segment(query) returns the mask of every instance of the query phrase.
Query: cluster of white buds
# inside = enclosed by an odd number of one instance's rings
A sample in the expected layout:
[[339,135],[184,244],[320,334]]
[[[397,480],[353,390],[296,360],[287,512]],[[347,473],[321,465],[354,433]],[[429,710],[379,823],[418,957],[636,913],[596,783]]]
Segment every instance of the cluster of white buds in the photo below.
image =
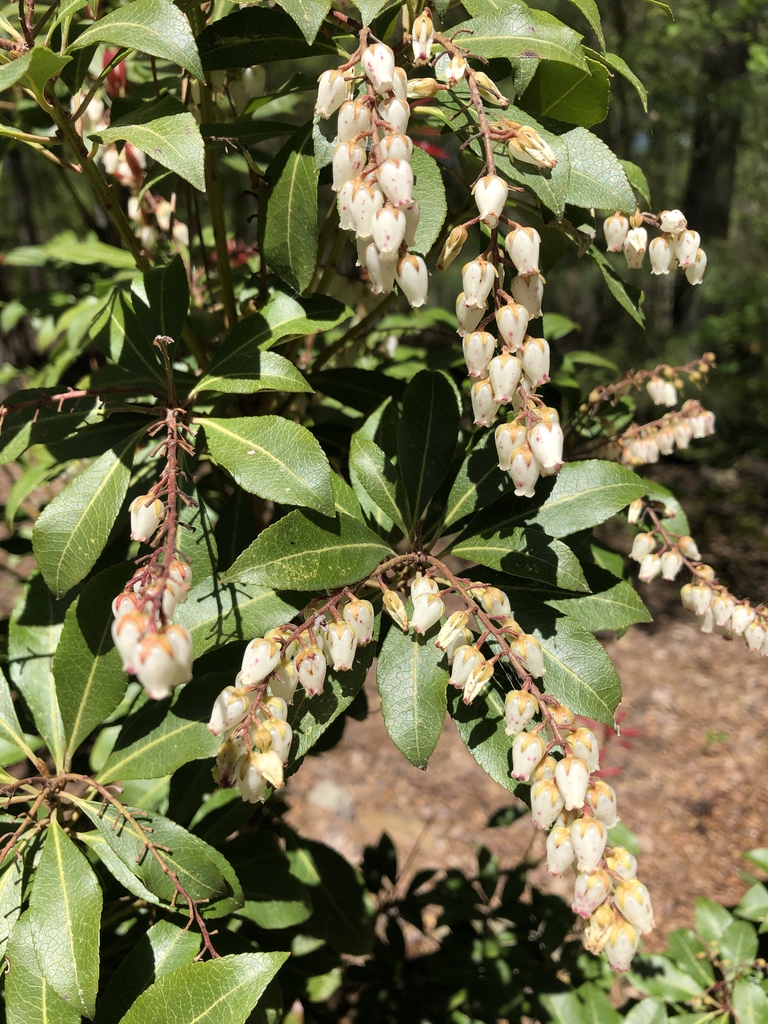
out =
[[[423,257],[409,251],[414,243],[420,217],[419,205],[413,197],[414,177],[411,163],[413,143],[407,132],[410,115],[407,75],[403,68],[397,67],[392,49],[380,41],[371,41],[369,32],[352,62],[339,69],[326,71],[320,76],[315,114],[327,119],[337,112],[337,133],[332,169],[341,228],[355,233],[359,266],[366,269],[373,294],[391,293],[396,282],[412,307],[424,306],[428,293],[428,272]],[[431,35],[427,24],[420,33],[414,52],[422,53],[431,50]],[[354,86],[358,66],[362,72],[363,90],[355,97]]]
[[[176,686],[190,681],[192,677],[193,650],[191,637],[186,628],[172,622],[176,607],[186,601],[192,578],[191,567],[179,559],[172,559],[167,568],[163,565],[140,571],[134,581],[114,599],[112,606],[114,618],[112,629],[113,642],[121,657],[123,670],[136,676],[150,699],[160,700],[168,697]],[[149,540],[148,527],[144,510],[149,509],[156,517],[156,527],[159,523],[158,511],[147,504],[152,495],[143,495],[136,501],[141,503],[132,513],[132,537]]]
[[[282,768],[287,762],[293,735],[286,719],[288,705],[292,704],[299,683],[309,696],[323,693],[329,664],[334,672],[352,670],[357,649],[371,643],[374,627],[374,609],[369,601],[352,597],[340,609],[326,601],[314,602],[305,609],[303,626],[283,625],[251,640],[246,649],[234,685],[224,689],[215,702],[208,728],[216,735],[231,733],[220,749],[217,760],[216,781],[223,787],[239,786],[245,800],[252,802],[266,799],[268,785],[278,789],[282,784]],[[275,763],[270,774],[268,754]],[[273,708],[284,708],[286,713],[278,714]],[[275,758],[278,754],[280,762],[279,772]],[[325,613],[328,609],[332,613],[330,620]]]
[[[629,219],[618,211],[606,218],[603,225],[608,251],[615,252],[623,251],[629,269],[639,269],[642,265],[647,250],[653,275],[666,275],[680,267],[691,285],[701,284],[707,265],[706,253],[700,246],[700,236],[696,231],[689,229],[684,215],[678,210],[664,210],[657,217],[644,217],[638,209]],[[649,243],[645,223],[657,224],[663,234],[653,238]]]
[[[618,440],[620,451],[620,461],[625,465],[634,467],[658,462],[660,455],[671,455],[675,449],[687,449],[693,439],[699,439],[712,435],[715,431],[715,414],[704,408],[698,400],[692,399],[685,402],[679,412],[669,413],[657,420],[641,426],[632,425]],[[669,382],[659,381],[663,385]],[[671,388],[676,391],[675,384]]]

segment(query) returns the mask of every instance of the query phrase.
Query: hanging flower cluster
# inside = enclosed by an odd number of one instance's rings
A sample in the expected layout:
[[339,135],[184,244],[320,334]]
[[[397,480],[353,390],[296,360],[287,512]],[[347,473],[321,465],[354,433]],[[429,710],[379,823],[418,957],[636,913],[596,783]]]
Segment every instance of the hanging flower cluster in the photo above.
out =
[[[715,434],[715,414],[704,408],[698,400],[692,399],[686,401],[678,412],[668,413],[656,420],[642,425],[632,425],[619,437],[620,461],[625,465],[634,467],[658,462],[660,455],[671,455],[676,448],[683,450],[689,447],[692,439],[699,439]],[[665,389],[669,382],[659,381]]]
[[[603,225],[608,251],[613,252],[623,251],[629,269],[639,269],[642,265],[647,250],[653,275],[666,275],[678,268],[682,269],[688,282],[692,285],[701,285],[707,265],[706,253],[700,246],[700,233],[688,228],[687,220],[679,209],[662,211],[658,216],[637,211],[629,218],[618,211],[606,218]],[[659,227],[662,233],[648,242],[648,232],[644,224]]]

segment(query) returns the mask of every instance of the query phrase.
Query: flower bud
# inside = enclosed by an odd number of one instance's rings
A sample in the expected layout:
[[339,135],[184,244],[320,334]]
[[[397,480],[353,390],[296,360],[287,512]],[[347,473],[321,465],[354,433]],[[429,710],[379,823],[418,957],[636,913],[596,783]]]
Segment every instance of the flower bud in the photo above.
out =
[[650,582],[658,576],[661,572],[661,560],[659,554],[647,554],[641,561],[638,577],[642,582]]
[[693,538],[687,535],[685,535],[678,538],[678,546],[683,555],[688,559],[692,561],[701,561],[701,555],[697,545]]
[[490,426],[495,421],[499,406],[495,400],[491,383],[489,379],[482,379],[471,386],[471,398],[474,420],[475,424],[479,426]]
[[430,99],[435,97],[438,92],[444,89],[444,86],[433,78],[426,77],[408,80],[407,95],[409,99]]
[[393,79],[393,91],[394,95],[403,100],[407,100],[407,83],[408,81],[406,71],[402,68],[396,66]]
[[549,381],[550,359],[550,348],[546,339],[537,337],[528,337],[525,341],[522,354],[522,367],[531,384],[536,387]]
[[551,755],[547,755],[539,764],[534,771],[534,779],[538,781],[545,779],[553,780],[555,776],[555,772],[557,761]]
[[484,309],[489,295],[497,275],[494,265],[480,256],[462,267],[462,282],[466,304],[468,308],[477,308]]
[[329,625],[326,635],[327,644],[333,664],[333,671],[343,671],[350,670],[353,666],[354,658],[357,646],[357,640],[355,630],[345,622],[334,622]]
[[356,178],[365,165],[366,161],[366,155],[364,149],[356,143],[351,141],[342,143],[336,147],[332,161],[333,181],[332,190],[338,192],[346,182]]
[[541,829],[548,829],[553,825],[563,808],[563,799],[554,781],[545,779],[534,782],[531,788],[531,811],[534,825]]
[[510,460],[510,475],[515,485],[515,495],[533,498],[536,484],[541,473],[541,466],[532,451],[527,441],[513,451]]
[[637,878],[621,882],[614,892],[614,901],[623,917],[636,929],[642,934],[647,934],[654,929],[654,921],[651,900],[647,889]]
[[359,100],[349,100],[341,104],[339,111],[337,125],[337,139],[338,143],[348,142],[369,131],[371,126],[370,110],[367,104]]
[[213,735],[220,735],[226,731],[230,731],[245,719],[251,702],[247,692],[229,685],[219,694],[214,703],[211,716],[207,727]]
[[607,850],[605,855],[606,863],[608,870],[623,880],[634,879],[637,871],[637,860],[628,850],[621,846],[617,846]]
[[592,730],[583,725],[571,732],[568,738],[572,753],[585,762],[590,772],[598,771],[599,767],[599,747],[597,738]]
[[162,501],[150,494],[143,494],[134,499],[130,506],[131,539],[146,544],[152,537],[164,519],[165,513],[165,507]]
[[743,634],[747,645],[750,650],[756,652],[760,651],[764,640],[768,632],[762,623],[756,620],[752,620],[746,627]]
[[523,370],[523,365],[520,359],[508,352],[505,352],[491,360],[488,369],[494,400],[500,404],[510,403],[517,390]]
[[659,430],[656,436],[657,445],[661,454],[665,455],[669,455],[673,453],[675,443],[673,430],[667,426]]
[[392,159],[399,160],[404,160],[410,163],[411,161],[413,149],[413,143],[411,139],[408,135],[400,133],[392,133],[384,136],[380,141],[379,146],[382,160]]
[[362,55],[362,67],[365,75],[379,94],[384,94],[392,91],[395,66],[394,54],[390,47],[382,43],[368,44]]
[[528,126],[520,126],[517,130],[515,136],[508,141],[507,146],[510,159],[535,166],[540,169],[553,168],[557,165],[557,158],[549,145],[536,130]]
[[512,615],[509,599],[505,593],[493,586],[474,587],[469,590],[470,594],[481,606],[488,616],[498,618],[503,617],[507,618]]
[[529,321],[528,309],[519,303],[509,303],[497,309],[496,320],[500,337],[507,349],[513,352],[522,350]]
[[544,278],[539,274],[532,274],[527,276],[519,275],[512,279],[511,293],[514,300],[525,307],[531,320],[542,316],[542,303],[544,288]]
[[546,672],[541,644],[535,636],[528,634],[522,634],[512,645],[512,652],[522,663],[527,672],[534,678],[542,678]]
[[271,739],[271,749],[278,757],[283,765],[287,764],[292,743],[293,734],[291,726],[285,721],[278,720],[269,722],[269,731]]
[[474,331],[464,336],[462,345],[466,365],[470,377],[476,378],[484,375],[493,357],[495,349],[495,338],[487,331]]
[[247,755],[239,762],[235,776],[235,782],[244,801],[251,803],[263,802],[266,796],[268,782],[257,768],[257,758],[263,755],[254,752]]
[[475,81],[479,92],[481,96],[486,102],[496,106],[501,106],[506,107],[509,103],[509,99],[502,94],[495,82],[487,75],[481,71],[475,71]]
[[564,798],[566,810],[580,810],[585,802],[590,774],[586,764],[581,759],[569,754],[559,761],[555,773],[555,779]]
[[417,634],[424,635],[443,616],[445,609],[441,598],[434,594],[421,594],[413,600],[413,610],[410,620],[410,625]]
[[353,599],[343,608],[343,618],[354,631],[358,646],[362,647],[370,643],[373,636],[375,615],[373,605],[369,601],[361,599]]
[[374,213],[370,221],[373,240],[382,259],[396,260],[405,234],[406,225],[405,214],[388,203]]
[[135,657],[135,673],[150,699],[161,700],[170,696],[176,684],[177,668],[174,650],[168,637],[159,633],[151,633],[144,636],[137,645]]
[[586,919],[592,915],[605,900],[611,891],[611,883],[610,878],[605,870],[599,869],[589,873],[581,873],[577,875],[574,890],[574,900],[571,909],[580,916]]
[[186,595],[191,587],[192,579],[192,569],[190,565],[178,559],[174,559],[170,564],[169,575],[169,579],[184,590],[184,594],[183,598],[177,595],[177,604],[183,604],[186,600]]
[[318,646],[310,646],[301,652],[296,658],[294,662],[296,673],[301,684],[310,696],[323,693],[324,684],[327,670],[326,657]]
[[376,246],[372,241],[365,250],[365,263],[371,284],[372,294],[389,294],[393,290],[397,265],[396,260],[383,259]]
[[231,740],[225,741],[218,749],[216,757],[216,764],[212,771],[213,780],[222,788],[230,788],[236,784],[236,772],[240,761],[247,753],[247,747],[242,737],[238,736]]
[[524,427],[516,423],[505,423],[499,425],[495,431],[495,441],[499,462],[499,468],[507,473],[511,468],[511,460],[514,452],[518,447],[526,442],[526,432]]
[[465,627],[456,634],[456,635],[444,648],[447,660],[449,666],[452,666],[455,653],[463,646],[471,645],[474,641],[474,637],[472,633],[468,628]]
[[329,118],[343,103],[347,94],[347,84],[343,73],[337,70],[327,70],[318,77],[318,92],[314,110],[316,114],[325,119]]
[[551,875],[560,875],[568,868],[573,861],[575,856],[570,834],[570,829],[566,827],[556,827],[550,832],[546,842],[546,849],[547,869]]
[[602,951],[606,943],[612,927],[617,923],[618,918],[615,912],[608,903],[604,903],[588,918],[583,937],[584,946],[590,952],[597,955]]
[[428,295],[428,271],[423,257],[409,253],[398,261],[396,267],[396,274],[397,282],[412,308],[418,308],[426,303]]
[[440,591],[438,582],[430,576],[423,575],[417,572],[417,575],[411,579],[409,584],[411,597],[414,601],[418,596],[434,594],[438,595]]
[[607,245],[608,252],[617,252],[622,251],[625,238],[629,230],[629,220],[618,211],[617,211],[603,221],[603,227]]
[[697,615],[700,631],[707,634],[711,634],[715,627],[714,615],[711,608],[709,608],[701,615]]
[[112,623],[111,632],[114,644],[121,657],[123,672],[134,673],[138,650],[138,645],[143,636],[149,631],[149,616],[134,610],[123,615]]
[[459,55],[455,55],[447,63],[444,74],[445,80],[449,88],[454,88],[464,77],[467,65],[465,59]]
[[682,556],[676,547],[661,555],[661,572],[664,579],[670,581],[675,579],[681,568],[683,563]]
[[472,191],[481,221],[491,228],[497,227],[507,199],[508,191],[508,184],[503,178],[494,174],[489,174],[477,180]]
[[658,405],[673,406],[677,403],[677,392],[673,384],[660,378],[651,378],[647,383],[646,388],[653,402]]
[[414,22],[411,40],[413,51],[413,63],[417,65],[425,64],[429,62],[434,39],[434,27],[431,12],[428,7]]
[[353,203],[354,193],[358,183],[362,179],[356,178],[347,180],[343,183],[338,191],[337,198],[337,208],[339,216],[339,227],[343,230],[356,230],[356,225],[353,213]]
[[468,644],[459,647],[454,654],[452,670],[449,682],[458,689],[463,690],[470,676],[475,669],[482,666],[485,660],[480,653],[474,646]]
[[639,498],[634,500],[629,506],[628,511],[628,524],[635,525],[638,521],[645,507],[643,499]]
[[735,602],[729,593],[723,592],[715,597],[711,604],[711,608],[714,618],[715,623],[718,627],[722,627],[730,620],[732,612],[735,606]]
[[679,262],[681,268],[686,268],[694,265],[699,249],[700,241],[700,237],[698,232],[690,230],[685,230],[675,237],[674,244],[675,253]]
[[292,704],[298,681],[294,663],[291,661],[281,660],[270,678],[269,689],[274,696],[282,699],[287,704]]
[[484,659],[474,668],[473,668],[464,686],[462,702],[469,705],[474,699],[484,688],[487,683],[493,676],[493,664],[487,663]]
[[505,245],[508,256],[515,266],[519,274],[525,276],[533,274],[540,274],[538,265],[541,240],[539,234],[534,228],[526,227],[518,227],[506,235]]
[[533,771],[546,754],[545,742],[537,732],[522,732],[515,739],[512,746],[512,756],[513,768],[511,773],[511,778],[528,781]]
[[571,839],[576,857],[576,869],[580,872],[588,872],[596,871],[601,861],[607,840],[607,831],[602,822],[594,818],[583,817],[576,820],[571,826]]
[[456,313],[458,324],[458,333],[462,337],[468,332],[474,331],[482,320],[485,313],[484,307],[471,308],[467,305],[465,293],[461,292],[458,296],[456,302]]
[[572,729],[575,721],[575,714],[571,708],[564,704],[550,704],[549,709],[550,716],[554,724],[560,729],[564,729],[568,730]]
[[657,236],[651,240],[648,249],[652,275],[667,275],[673,267],[673,264],[676,258],[674,249],[665,236]]
[[444,244],[436,264],[439,270],[444,270],[456,259],[468,237],[466,228],[462,225],[453,228]]
[[667,233],[676,234],[686,230],[687,226],[686,219],[680,210],[675,209],[670,211],[668,210],[662,211],[659,216],[659,225],[662,231]]
[[628,232],[624,242],[623,249],[627,264],[630,269],[639,269],[642,265],[647,246],[647,230],[642,227],[633,228]]
[[629,557],[635,561],[642,562],[643,558],[654,550],[656,543],[655,533],[651,532],[640,532],[635,536]]
[[[376,239],[372,224],[377,213],[381,211],[384,206],[384,195],[377,185],[369,184],[356,177],[353,182],[351,213],[352,226],[358,238],[374,238],[374,243]],[[380,253],[384,253],[382,248],[377,244]]]
[[561,465],[563,460],[563,447],[564,439],[562,429],[554,417],[550,415],[549,422],[541,420],[528,430],[528,442],[535,457],[544,469],[552,469]]
[[249,643],[243,656],[241,671],[244,685],[257,685],[269,676],[275,669],[281,657],[282,651],[281,646],[272,639],[256,638]]
[[392,97],[381,102],[377,107],[379,116],[389,127],[387,133],[406,134],[410,117],[410,107],[407,101],[396,96]]
[[386,590],[383,594],[383,607],[399,627],[404,631],[408,631],[408,620],[405,606],[398,594],[390,590]]
[[451,614],[440,630],[435,640],[435,645],[444,652],[450,644],[459,636],[463,636],[463,632],[468,620],[468,616],[466,612],[458,611]]
[[118,620],[131,613],[139,611],[142,603],[140,596],[136,593],[123,591],[112,601],[112,612],[115,619]]
[[163,634],[170,641],[174,654],[176,669],[175,686],[188,682],[192,679],[193,647],[191,636],[186,628],[177,624],[172,624],[164,627]]
[[413,200],[413,189],[414,177],[410,163],[405,160],[390,159],[383,161],[379,169],[378,180],[380,186],[385,195],[395,207],[399,208],[409,205]]
[[638,945],[639,939],[639,933],[626,921],[620,921],[611,928],[603,948],[610,965],[617,971],[624,972],[628,970]]
[[694,285],[700,285],[703,280],[707,265],[707,257],[705,251],[699,247],[692,263],[684,268],[684,273],[689,284]]
[[594,816],[608,828],[614,827],[618,820],[616,794],[612,787],[601,779],[595,779],[590,782],[586,797],[586,803],[591,809]]
[[505,718],[506,724],[505,731],[507,735],[515,737],[521,733],[539,710],[539,703],[533,695],[525,691],[513,691],[508,692],[505,698]]

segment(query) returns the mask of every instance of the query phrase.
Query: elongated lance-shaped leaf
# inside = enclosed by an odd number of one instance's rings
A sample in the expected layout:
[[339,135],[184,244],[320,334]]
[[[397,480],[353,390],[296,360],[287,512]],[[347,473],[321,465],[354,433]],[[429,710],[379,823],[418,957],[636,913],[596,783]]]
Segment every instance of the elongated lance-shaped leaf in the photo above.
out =
[[196,421],[204,428],[208,445],[215,460],[227,469],[241,487],[264,498],[284,504],[305,506],[327,515],[333,515],[334,504],[328,460],[317,441],[307,428],[279,416],[261,416],[226,419],[207,418]]
[[579,560],[566,544],[559,540],[548,537],[540,528],[518,527],[480,534],[466,538],[452,548],[452,552],[457,556],[506,573],[554,585],[564,590],[589,591]]
[[89,334],[92,339],[110,359],[125,369],[147,379],[151,386],[165,388],[165,383],[157,349],[153,348],[145,335],[131,302],[121,290],[115,289],[109,299],[96,315],[89,329]]
[[0,738],[13,748],[21,752],[29,758],[35,764],[35,755],[27,742],[17,717],[9,687],[4,674],[0,670]]
[[6,1024],[81,1024],[81,1014],[76,1008],[64,1001],[46,979],[40,967],[33,936],[31,913],[26,913],[16,924],[6,952],[8,967],[5,984],[5,996]]
[[511,755],[511,741],[505,730],[504,698],[507,689],[495,675],[486,688],[468,705],[463,702],[461,692],[452,687],[448,688],[448,705],[450,714],[466,747],[482,769],[498,783],[510,792],[514,792],[519,783],[509,777],[512,766]]
[[[184,327],[189,307],[190,297],[186,268],[180,256],[176,255],[170,263],[150,270],[133,280],[131,287],[135,315],[154,354],[159,350],[152,344],[157,336],[163,336],[178,340]],[[202,169],[202,148],[199,161]]]
[[[8,855],[0,869],[0,956],[5,953],[7,943],[21,912],[22,904],[24,900],[24,859],[20,856]],[[19,851],[18,844],[15,851]]]
[[102,904],[101,888],[87,860],[52,816],[47,832],[42,854],[34,878],[30,898],[30,922],[38,963],[45,979],[61,998],[83,1015],[90,1018],[94,1017],[99,969],[99,933]]
[[244,1024],[269,983],[289,956],[287,952],[237,954],[185,965],[161,977],[140,995],[122,1019],[119,1024],[200,1024]]
[[55,595],[60,597],[83,579],[94,565],[104,547],[125,499],[130,477],[133,455],[140,433],[99,457],[46,506],[35,524],[33,531],[33,548],[44,579]]
[[0,93],[20,82],[40,92],[48,80],[54,75],[58,74],[62,69],[72,58],[55,54],[49,49],[42,47],[35,47],[22,56],[0,67]]
[[488,58],[499,57],[538,57],[545,60],[559,61],[579,67],[586,68],[586,60],[577,34],[548,14],[513,4],[497,14],[485,15],[463,23],[452,30],[467,30],[472,33],[472,52]]
[[406,505],[401,481],[396,469],[381,448],[373,441],[359,434],[353,435],[350,451],[350,472],[357,480],[373,503],[406,534],[407,528],[402,511]]
[[206,27],[197,39],[205,70],[212,70],[245,67],[275,60],[298,61],[305,57],[327,54],[337,56],[337,44],[331,36],[320,35],[312,45],[308,44],[299,27],[290,16],[278,8],[250,7],[235,12]]
[[[206,374],[196,387],[194,392],[211,391],[239,394],[250,394],[262,391],[279,391],[289,393],[311,393],[312,388],[299,370],[287,359],[277,353],[260,350],[249,345],[246,350],[239,350],[228,362],[232,368],[231,372],[220,369]],[[232,339],[229,335],[225,344]]]
[[396,746],[415,767],[425,768],[441,734],[447,707],[446,688],[449,680],[446,656],[434,643],[436,627],[425,637],[412,632],[407,634],[392,625],[380,649],[377,670],[377,684],[385,727]]

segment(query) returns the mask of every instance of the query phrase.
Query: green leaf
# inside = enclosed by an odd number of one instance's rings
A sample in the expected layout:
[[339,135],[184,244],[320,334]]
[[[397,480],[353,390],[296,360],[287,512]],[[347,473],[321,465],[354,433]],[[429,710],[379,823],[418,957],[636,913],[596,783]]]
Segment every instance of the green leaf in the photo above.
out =
[[334,39],[322,35],[310,46],[292,18],[279,9],[251,7],[237,11],[207,27],[197,38],[203,65],[207,71],[246,67],[271,61],[286,60],[298,62],[309,56],[329,54],[337,57],[337,48]]
[[94,461],[46,506],[35,524],[32,537],[34,552],[45,581],[56,596],[60,597],[84,578],[94,565],[106,544],[115,521],[122,508],[130,479],[132,459],[139,436],[135,435],[126,442],[110,450]]
[[582,126],[586,128],[604,120],[607,115],[610,89],[609,74],[603,64],[587,59],[588,68],[584,69],[548,61],[541,62],[534,77],[525,93],[524,105],[535,110],[539,115]]
[[511,5],[498,14],[476,17],[453,28],[454,33],[458,30],[469,30],[472,34],[472,52],[486,58],[503,57],[508,59],[517,57],[538,58],[567,63],[585,69],[586,61],[577,34],[550,15],[523,6]]
[[411,381],[405,391],[398,438],[398,466],[406,496],[410,522],[414,523],[423,512],[444,477],[457,441],[460,411],[454,384],[441,371],[421,370]]
[[651,206],[650,189],[644,172],[638,165],[626,160],[620,160],[621,164],[624,169],[631,186],[632,186],[647,206]]
[[[189,307],[190,296],[186,270],[181,257],[177,254],[169,263],[146,272],[132,282],[133,303],[136,317],[148,341],[152,343],[157,336],[163,336],[178,340],[184,328]],[[158,351],[152,345],[153,353]]]
[[715,980],[714,970],[706,955],[706,950],[693,931],[689,929],[680,928],[673,931],[668,938],[668,954],[677,964],[680,968],[690,975],[693,979],[706,988],[713,984]]
[[312,387],[341,403],[364,413],[372,413],[390,397],[397,399],[403,395],[405,389],[403,382],[380,372],[353,367],[341,367],[311,374],[309,380]]
[[381,511],[406,534],[407,529],[400,510],[404,505],[401,482],[396,469],[383,451],[375,442],[358,434],[354,434],[352,440],[349,457],[350,471],[357,479],[369,497]]
[[756,922],[762,922],[768,915],[768,890],[764,884],[757,882],[745,894],[734,911],[737,916]]
[[[110,126],[92,137],[104,145],[109,145],[124,139],[142,150],[163,166],[176,173],[203,193],[206,188],[204,165],[204,143],[195,116],[173,96],[166,96],[160,102],[143,105],[120,118],[110,122]],[[146,3],[164,3],[166,0],[134,0],[131,9]],[[108,16],[97,24],[105,23],[114,14]]]
[[370,24],[373,19],[379,12],[390,0],[355,0],[355,5],[360,13],[362,18],[362,24],[366,26]]
[[365,522],[363,511],[352,487],[341,477],[333,472],[331,480],[334,497],[334,505],[337,512],[345,514],[363,523]]
[[248,640],[293,619],[300,606],[287,600],[288,595],[277,595],[273,590],[251,584],[224,585],[219,577],[210,577],[194,584],[186,602],[175,610],[175,621],[189,630],[192,638],[194,657],[198,658],[208,651],[237,640]]
[[40,93],[48,80],[53,76],[59,74],[62,69],[72,58],[59,55],[44,47],[40,46],[32,49],[26,54],[0,66],[0,93],[20,82]]
[[686,514],[682,506],[671,490],[654,481],[645,480],[647,486],[645,497],[651,501],[658,502],[663,506],[665,514],[664,523],[665,528],[680,535],[690,535],[690,525]]
[[725,968],[730,972],[749,964],[757,957],[758,949],[758,937],[755,927],[747,921],[739,921],[733,920],[723,932],[719,940],[719,948],[720,958]]
[[8,968],[5,983],[6,1024],[81,1024],[81,1013],[60,998],[48,982],[40,968],[34,942],[31,921],[31,916],[28,912],[15,925],[6,953]]
[[467,748],[480,767],[495,781],[510,792],[514,792],[518,783],[510,778],[512,742],[505,731],[504,699],[506,691],[494,676],[484,691],[468,705],[463,702],[462,693],[453,687],[449,687],[447,698],[449,712]]
[[162,701],[149,701],[123,723],[112,750],[97,777],[104,784],[119,780],[164,778],[189,761],[215,756],[221,740],[210,733],[206,727],[216,695],[230,682],[226,673],[214,673],[195,681],[193,686],[177,690],[172,698]]
[[768,847],[763,847],[742,853],[742,856],[751,863],[759,868],[763,871],[768,872]]
[[635,962],[634,969],[628,974],[628,978],[640,991],[664,1000],[669,1003],[689,1002],[692,997],[702,996],[704,990],[701,985],[686,973],[677,967],[666,957],[658,954],[644,956]]
[[457,522],[466,516],[494,502],[515,488],[508,473],[502,472],[498,466],[498,457],[492,432],[487,431],[465,459],[457,474],[450,491],[443,516],[443,525],[447,527]]
[[59,770],[64,770],[65,733],[57,698],[52,664],[62,630],[68,602],[56,602],[39,574],[32,578],[23,595],[15,604],[10,621],[8,645],[9,671],[11,682],[23,697],[33,716],[37,730],[45,741]]
[[6,856],[0,872],[0,956],[5,954],[9,938],[20,915],[24,896],[24,870],[25,866],[23,858],[11,854]]
[[[28,743],[18,720],[9,686],[4,674],[0,670],[0,739],[9,745],[12,750],[21,752],[35,764],[35,755]],[[3,763],[10,763],[8,759],[3,758]]]
[[52,28],[61,23],[64,19],[72,17],[76,13],[87,5],[87,0],[64,0],[57,9],[55,14],[50,23]]
[[610,462],[599,460],[585,460],[565,465],[555,478],[555,486],[530,522],[539,526],[550,536],[561,538],[582,530],[601,524],[647,491],[648,483],[629,469]]
[[184,526],[177,534],[177,550],[189,559],[193,572],[193,579],[199,582],[210,577],[215,573],[218,562],[217,542],[210,521],[209,514],[202,496],[193,485],[187,484],[185,491],[195,504],[182,504],[178,522]]
[[265,178],[272,184],[264,190],[263,215],[259,221],[262,233],[261,244],[264,258],[275,273],[300,293],[308,287],[313,277],[317,258],[317,223],[318,213],[317,176],[314,169],[311,123],[296,131],[279,152],[267,169]]
[[611,293],[617,301],[642,328],[645,324],[645,318],[641,306],[644,294],[636,287],[628,284],[622,280],[606,257],[596,246],[592,245],[586,252],[597,265]]
[[663,1001],[649,997],[632,1007],[624,1019],[625,1024],[666,1024],[668,1019],[665,1007]]
[[40,407],[33,405],[23,408],[15,408],[15,404],[25,402],[59,393],[60,389],[47,388],[17,392],[3,403],[8,410],[0,435],[0,464],[6,464],[19,458],[27,448],[34,444],[52,442],[70,434],[93,416],[96,406],[89,400],[77,404],[80,410],[70,413],[58,412],[54,403]]
[[52,817],[47,829],[43,851],[35,873],[30,898],[30,925],[39,965],[46,980],[58,995],[84,1016],[94,1017],[99,971],[99,933],[102,904],[101,888],[87,860]]
[[73,50],[99,43],[136,49],[149,55],[169,60],[189,71],[192,76],[200,80],[205,78],[194,37],[187,18],[178,7],[166,0],[136,0],[103,17],[88,28],[71,43],[69,49]]
[[264,829],[248,837],[248,855],[246,860],[237,862],[238,871],[245,880],[244,894],[246,901],[237,916],[252,921],[260,927],[270,930],[292,927],[305,921],[311,916],[313,907],[309,889],[290,872],[290,862],[281,847],[277,835],[271,831]]
[[588,22],[598,40],[601,49],[605,50],[605,40],[602,28],[600,13],[597,3],[593,0],[570,0],[582,13]]
[[733,916],[719,903],[700,896],[696,898],[694,923],[696,933],[705,944],[717,944],[723,933],[733,921]]
[[[194,393],[214,390],[226,393],[250,394],[262,391],[280,391],[290,393],[311,393],[312,388],[299,370],[287,359],[279,354],[260,350],[254,346],[240,347],[238,352],[227,361],[227,368],[221,367],[206,374],[195,387]],[[227,346],[238,327],[225,340],[223,348]]]
[[740,978],[734,985],[731,997],[732,1008],[740,1024],[761,1024],[768,1019],[768,996],[759,983],[747,978]]
[[543,993],[539,996],[539,1000],[544,1008],[549,1012],[553,1024],[585,1024],[582,1005],[577,995],[572,990],[554,993]]
[[120,1024],[193,1024],[243,1024],[260,998],[267,986],[290,954],[281,952],[237,954],[185,965],[161,977],[140,995],[122,1019]]
[[159,360],[159,352],[148,341],[130,301],[120,289],[115,289],[108,301],[99,312],[88,330],[89,336],[110,359],[125,369],[136,373],[164,389],[165,383]]
[[111,875],[126,889],[136,897],[145,901],[149,904],[159,905],[162,901],[142,884],[136,876],[131,868],[127,866],[114,851],[100,832],[95,830],[90,832],[79,832],[78,837],[96,856],[106,868]]
[[507,528],[466,538],[452,548],[452,553],[458,557],[513,575],[548,583],[565,590],[585,591],[589,589],[579,561],[568,546],[559,540],[548,537],[541,529],[521,527],[511,529]]
[[583,1002],[582,1014],[586,1024],[620,1024],[622,1018],[611,1004],[606,994],[593,982],[587,982],[579,987],[577,991]]
[[330,9],[331,0],[281,0],[280,6],[289,14],[301,30],[308,44],[312,45],[326,15]]
[[339,587],[365,579],[390,552],[389,547],[374,533],[361,523],[343,514],[332,520],[313,512],[295,510],[267,528],[222,577],[223,582],[244,582],[281,589],[307,591]]
[[415,145],[412,156],[412,165],[415,178],[413,197],[418,202],[421,214],[411,251],[427,256],[440,234],[447,212],[447,202],[439,164],[421,148]]
[[107,1024],[121,1019],[138,996],[156,980],[192,962],[199,952],[202,942],[199,935],[169,920],[161,920],[152,926],[136,943],[114,973],[99,1002],[94,1024]]
[[36,246],[20,246],[4,254],[3,259],[4,264],[12,266],[43,266],[48,260],[85,266],[101,263],[110,268],[135,270],[135,261],[130,252],[104,243],[92,236],[78,238],[74,231],[62,231],[44,244]]
[[[605,62],[609,67],[618,72],[628,81],[634,86],[640,98],[644,111],[647,112],[647,92],[642,82],[632,70],[623,58],[616,54],[608,52],[595,55],[601,60]],[[621,161],[623,165],[626,163]]]
[[130,568],[122,565],[100,574],[86,584],[81,594],[69,607],[54,657],[52,667],[66,739],[66,754],[69,760],[82,741],[117,708],[124,696],[128,681],[127,675],[123,672],[121,659],[112,642],[111,629],[113,618],[111,606],[113,598],[120,592],[130,573]]
[[204,428],[208,446],[215,461],[227,469],[242,488],[263,498],[283,504],[305,506],[327,515],[333,515],[334,504],[328,460],[314,436],[304,427],[278,415],[224,419],[207,418],[196,421]]
[[380,649],[377,668],[377,686],[381,699],[381,709],[386,729],[395,745],[411,763],[420,768],[425,768],[442,732],[447,706],[446,690],[448,682],[447,662],[444,653],[434,645],[434,634],[428,638],[412,633],[405,634],[398,628],[392,625]]
[[585,209],[593,208],[632,211],[635,207],[635,197],[622,165],[606,144],[584,128],[576,128],[561,137],[568,147],[570,170],[566,202]]
[[592,593],[583,596],[562,598],[555,595],[546,601],[547,605],[573,618],[591,632],[610,630],[621,631],[636,623],[652,621],[652,616],[630,582],[617,580],[613,575],[605,572],[594,566],[583,566],[588,584]]

